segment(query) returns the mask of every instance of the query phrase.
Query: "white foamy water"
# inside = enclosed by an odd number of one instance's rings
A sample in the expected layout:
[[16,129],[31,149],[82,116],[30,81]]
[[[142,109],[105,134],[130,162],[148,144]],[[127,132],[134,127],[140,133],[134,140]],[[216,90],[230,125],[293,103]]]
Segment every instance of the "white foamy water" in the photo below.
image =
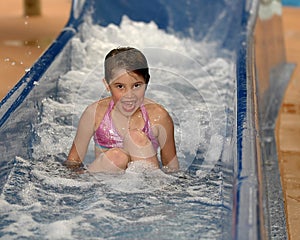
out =
[[[232,93],[233,83],[230,75],[233,71],[232,63],[227,59],[217,57],[214,44],[194,42],[190,39],[180,39],[161,30],[153,23],[132,22],[125,16],[120,26],[110,25],[105,28],[94,25],[84,24],[81,28],[81,35],[71,41],[71,70],[59,79],[59,93],[63,96],[58,102],[51,99],[45,99],[43,103],[43,113],[41,125],[38,129],[38,134],[44,142],[36,147],[34,153],[37,157],[44,152],[53,153],[62,152],[62,148],[69,148],[72,140],[69,136],[74,136],[79,118],[86,106],[107,94],[102,81],[104,75],[103,70],[103,59],[110,50],[119,46],[132,46],[142,50],[145,54],[149,62],[151,79],[146,95],[164,106],[170,113],[176,125],[175,134],[178,152],[181,159],[181,169],[187,169],[193,158],[185,159],[186,153],[195,156],[200,144],[202,149],[214,146],[205,159],[209,162],[216,160],[222,148],[227,116],[225,110],[233,107],[228,105],[228,99],[232,100]],[[65,121],[63,118],[69,118],[72,112],[72,126],[61,125],[57,120]],[[209,159],[212,154],[215,159]]]
[[[59,77],[56,98],[45,98],[41,104],[40,122],[34,126],[34,140],[32,146],[32,159],[24,159],[17,157],[0,197],[1,214],[4,218],[1,228],[0,237],[11,239],[25,238],[38,239],[78,239],[82,238],[95,239],[155,239],[158,235],[162,239],[188,239],[200,236],[205,239],[224,239],[224,218],[230,222],[231,194],[231,160],[223,157],[229,155],[227,146],[231,143],[231,130],[229,125],[233,110],[233,64],[230,59],[218,52],[215,43],[195,42],[191,39],[183,39],[159,29],[153,22],[147,23],[134,22],[124,17],[120,26],[112,25],[102,27],[85,22],[81,27],[80,33],[72,39],[68,49],[70,56],[70,71]],[[164,106],[170,112],[175,124],[175,137],[181,170],[178,174],[168,175],[159,170],[147,172],[141,170],[137,165],[124,174],[116,175],[97,174],[93,175],[86,174],[80,175],[70,172],[61,165],[68,152],[75,134],[79,117],[87,105],[107,95],[102,83],[103,73],[103,59],[110,50],[119,46],[133,46],[144,52],[149,62],[151,79],[146,95]],[[93,160],[93,142],[85,162],[87,164]],[[196,174],[190,174],[189,170],[194,170]]]

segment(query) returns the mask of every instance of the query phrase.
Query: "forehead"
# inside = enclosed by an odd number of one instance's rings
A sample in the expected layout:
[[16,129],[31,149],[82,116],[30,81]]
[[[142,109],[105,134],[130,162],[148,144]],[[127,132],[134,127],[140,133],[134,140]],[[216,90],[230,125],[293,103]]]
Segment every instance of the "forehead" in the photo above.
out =
[[123,69],[114,72],[113,77],[110,82],[110,84],[115,83],[129,83],[143,81],[144,83],[144,78],[141,76],[133,72],[129,72]]

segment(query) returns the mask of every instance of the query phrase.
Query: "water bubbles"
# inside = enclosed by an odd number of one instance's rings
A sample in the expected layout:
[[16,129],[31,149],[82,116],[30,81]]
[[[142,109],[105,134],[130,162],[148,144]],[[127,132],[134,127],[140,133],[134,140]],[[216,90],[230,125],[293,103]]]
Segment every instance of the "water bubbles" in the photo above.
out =
[[[230,65],[229,61],[212,58],[213,47],[187,39],[180,39],[163,31],[151,24],[135,23],[127,19],[120,28],[110,25],[105,28],[97,25],[85,25],[85,33],[72,39],[69,71],[57,79],[56,96],[39,102],[39,122],[33,126],[34,136],[31,146],[32,159],[20,161],[14,167],[3,192],[3,199],[10,199],[10,203],[0,202],[1,208],[5,212],[4,229],[16,227],[13,233],[19,236],[25,232],[29,236],[34,233],[37,238],[60,236],[74,238],[84,236],[106,238],[105,231],[112,237],[127,234],[128,239],[136,238],[137,231],[127,229],[130,224],[149,230],[148,234],[139,238],[151,238],[151,231],[160,231],[167,234],[166,238],[174,238],[184,231],[194,236],[202,232],[218,238],[222,220],[214,219],[218,216],[226,216],[228,208],[226,193],[231,194],[230,185],[223,184],[229,179],[230,171],[226,172],[225,167],[216,165],[222,155],[224,137],[222,129],[227,121],[224,106],[225,98],[231,96],[230,79],[226,70]],[[179,173],[165,174],[162,170],[146,171],[144,165],[132,165],[128,172],[118,176],[106,174],[93,175],[88,173],[78,175],[70,172],[60,164],[66,157],[75,135],[79,117],[86,106],[107,92],[101,82],[103,75],[102,64],[104,57],[109,50],[120,45],[132,45],[144,51],[149,59],[151,79],[147,95],[166,107],[174,119],[176,141],[178,148],[178,157],[183,167]],[[189,172],[190,167],[195,158],[200,160],[195,168],[194,174]],[[92,142],[89,154],[94,157],[94,147]],[[23,191],[21,195],[17,191],[18,184]],[[26,68],[24,72],[29,73],[30,68]],[[5,61],[11,63],[11,59],[7,58]],[[29,76],[27,82],[33,81]],[[169,228],[161,230],[161,226]],[[34,85],[40,84],[34,80]]]

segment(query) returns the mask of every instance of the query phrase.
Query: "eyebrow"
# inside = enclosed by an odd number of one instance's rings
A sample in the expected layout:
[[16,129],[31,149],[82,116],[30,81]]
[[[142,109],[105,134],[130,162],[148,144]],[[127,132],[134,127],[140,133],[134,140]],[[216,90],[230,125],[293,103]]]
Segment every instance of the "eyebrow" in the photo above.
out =
[[110,85],[124,85],[124,83],[118,82],[114,82],[110,83]]
[[[135,79],[135,81],[129,83],[129,84],[133,83],[131,84],[141,83],[146,84],[144,80],[139,80]],[[123,85],[128,83],[119,82],[117,79],[113,81],[109,84],[116,84],[114,85],[118,84],[122,84]]]

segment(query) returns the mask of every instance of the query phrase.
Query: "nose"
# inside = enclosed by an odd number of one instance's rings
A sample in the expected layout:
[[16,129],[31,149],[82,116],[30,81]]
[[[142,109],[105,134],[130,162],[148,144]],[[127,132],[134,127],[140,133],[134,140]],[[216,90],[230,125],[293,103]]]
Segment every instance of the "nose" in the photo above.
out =
[[126,98],[130,98],[134,97],[134,93],[132,89],[128,89],[124,95]]

